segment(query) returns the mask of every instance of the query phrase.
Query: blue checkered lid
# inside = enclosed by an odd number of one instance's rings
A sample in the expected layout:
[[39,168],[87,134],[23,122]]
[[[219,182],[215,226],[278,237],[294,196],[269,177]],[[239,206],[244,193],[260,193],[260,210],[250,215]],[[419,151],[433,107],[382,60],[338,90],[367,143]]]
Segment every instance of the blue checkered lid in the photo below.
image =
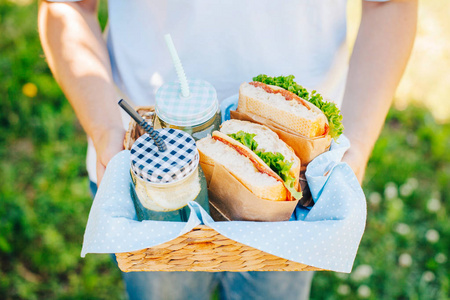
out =
[[157,90],[155,108],[156,113],[160,119],[169,124],[177,126],[195,126],[203,123],[207,121],[215,115],[219,107],[216,90],[211,84],[203,80],[196,79],[198,80],[188,80],[190,92],[190,96],[186,98],[182,97],[180,83],[178,82],[170,82],[163,85]]
[[172,129],[159,129],[158,132],[159,136],[163,139],[167,146],[167,150],[163,152],[158,151],[158,148],[149,135],[145,134],[136,140],[131,149],[131,169],[137,176],[144,180],[155,183],[170,183],[182,179],[188,175],[198,166],[199,160],[199,155],[193,138],[187,133],[180,130]]

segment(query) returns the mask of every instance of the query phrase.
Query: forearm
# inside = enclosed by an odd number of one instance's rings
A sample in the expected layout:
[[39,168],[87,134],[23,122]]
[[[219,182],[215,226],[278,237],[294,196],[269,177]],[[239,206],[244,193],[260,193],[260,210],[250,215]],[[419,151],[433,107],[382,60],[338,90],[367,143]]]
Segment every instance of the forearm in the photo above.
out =
[[50,68],[73,108],[86,133],[94,140],[94,144],[101,139],[102,134],[109,130],[123,130],[121,118],[116,102],[117,98],[112,79],[109,57],[97,18],[96,1],[86,1],[78,3],[50,3],[42,1],[39,7],[39,32],[43,49]]
[[364,2],[363,7],[361,23],[354,49],[351,57],[342,111],[346,135],[359,152],[362,161],[366,162],[383,126],[385,118],[391,104],[397,86],[400,80],[408,60],[413,44],[415,34],[417,17],[417,0],[410,1],[392,1],[384,3]]

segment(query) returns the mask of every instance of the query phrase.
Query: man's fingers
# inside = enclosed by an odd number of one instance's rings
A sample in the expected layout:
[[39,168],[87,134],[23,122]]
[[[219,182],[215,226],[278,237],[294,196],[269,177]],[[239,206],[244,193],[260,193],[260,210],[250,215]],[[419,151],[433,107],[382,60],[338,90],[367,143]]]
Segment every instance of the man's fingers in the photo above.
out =
[[363,179],[367,162],[356,152],[349,150],[344,156],[342,160],[344,162],[345,162],[351,167],[355,174],[360,184],[362,184]]
[[104,175],[106,167],[111,159],[118,153],[123,150],[123,143],[125,132],[122,128],[121,130],[116,130],[105,132],[97,142],[93,141],[95,146],[97,155],[97,167],[96,165],[97,173],[97,185],[99,186],[102,179]]
[[106,167],[98,160],[97,161],[97,165],[96,169],[97,177],[97,186],[100,186],[101,181],[104,175]]

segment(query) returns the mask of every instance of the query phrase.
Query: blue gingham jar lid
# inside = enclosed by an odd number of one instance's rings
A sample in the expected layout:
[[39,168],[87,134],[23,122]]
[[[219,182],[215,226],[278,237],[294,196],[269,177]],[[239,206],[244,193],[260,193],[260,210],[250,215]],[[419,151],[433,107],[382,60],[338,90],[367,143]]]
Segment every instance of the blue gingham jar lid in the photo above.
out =
[[148,134],[144,134],[136,140],[131,149],[131,168],[135,175],[146,181],[154,183],[169,183],[180,180],[190,174],[198,166],[199,160],[199,155],[193,138],[187,133],[180,130],[172,129],[158,129],[158,134],[166,144],[167,148],[166,152],[160,152],[152,139]]
[[206,122],[216,114],[219,107],[216,90],[211,84],[203,80],[198,79],[196,80],[188,80],[190,92],[190,96],[185,98],[182,96],[180,84],[178,81],[166,83],[157,90],[155,108],[156,113],[160,119],[169,124],[177,126],[195,126]]

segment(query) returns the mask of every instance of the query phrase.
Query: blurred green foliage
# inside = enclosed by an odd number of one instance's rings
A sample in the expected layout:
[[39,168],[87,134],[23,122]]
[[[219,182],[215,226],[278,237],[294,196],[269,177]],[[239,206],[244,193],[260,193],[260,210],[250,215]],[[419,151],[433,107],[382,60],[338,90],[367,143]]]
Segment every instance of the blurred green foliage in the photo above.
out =
[[[83,234],[92,200],[88,191],[88,181],[85,169],[86,138],[70,106],[50,73],[41,48],[37,31],[37,5],[35,1],[2,1],[0,3],[0,92],[1,98],[0,121],[0,299],[97,298],[122,298],[123,290],[120,274],[108,255],[92,255],[83,260],[80,256]],[[102,9],[102,24],[106,19],[105,10]]]
[[[85,166],[86,138],[71,109],[49,71],[40,45],[36,28],[37,3],[31,1],[0,1],[0,105],[0,299],[46,299],[51,298],[74,299],[122,299],[124,295],[119,272],[107,255],[89,255],[84,259],[80,258],[82,239],[91,203]],[[448,299],[450,285],[448,256],[450,229],[448,218],[450,191],[450,124],[438,125],[427,110],[417,107],[408,107],[405,111],[391,110],[384,130],[376,146],[368,167],[364,187],[368,202],[368,221],[352,274],[317,272],[312,287],[312,299]],[[105,5],[101,4],[100,19],[103,27],[106,19]]]

